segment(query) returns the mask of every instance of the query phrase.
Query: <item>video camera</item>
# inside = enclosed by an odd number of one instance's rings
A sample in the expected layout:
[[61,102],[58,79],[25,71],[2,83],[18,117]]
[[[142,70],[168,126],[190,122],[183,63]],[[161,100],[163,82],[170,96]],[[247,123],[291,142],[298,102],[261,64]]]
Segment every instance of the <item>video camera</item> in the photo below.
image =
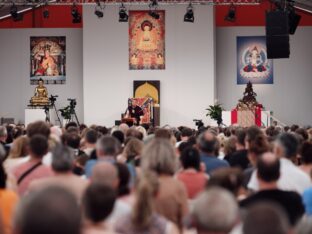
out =
[[193,119],[193,121],[194,121],[196,126],[197,126],[198,129],[204,126],[204,124],[201,119]]
[[56,99],[57,97],[58,99],[58,95],[51,95],[49,99],[52,105],[55,103]]
[[70,101],[70,108],[73,109],[74,109],[77,104],[77,103],[76,99],[73,99],[69,98],[66,100]]

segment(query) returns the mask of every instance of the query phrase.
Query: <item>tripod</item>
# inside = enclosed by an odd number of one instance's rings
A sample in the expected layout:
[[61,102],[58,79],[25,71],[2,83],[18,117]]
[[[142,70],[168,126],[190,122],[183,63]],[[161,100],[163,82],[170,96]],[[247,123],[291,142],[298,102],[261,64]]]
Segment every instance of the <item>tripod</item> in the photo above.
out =
[[78,125],[79,127],[80,125],[75,109],[75,106],[74,105],[70,105],[70,120],[69,118],[67,123],[72,122],[76,122]]
[[61,129],[62,127],[62,123],[58,114],[58,112],[55,105],[56,97],[58,96],[54,96],[54,98],[51,94],[50,101],[51,101],[51,105],[55,111],[58,121],[60,124]]
[[46,116],[45,118],[45,122],[50,123],[50,119],[49,106],[45,105],[44,107],[44,111]]

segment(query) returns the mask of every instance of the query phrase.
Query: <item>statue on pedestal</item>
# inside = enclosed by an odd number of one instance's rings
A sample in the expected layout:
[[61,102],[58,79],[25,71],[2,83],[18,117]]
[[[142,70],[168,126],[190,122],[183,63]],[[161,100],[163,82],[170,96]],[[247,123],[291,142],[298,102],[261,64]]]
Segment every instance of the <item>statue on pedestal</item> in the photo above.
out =
[[243,98],[239,100],[239,102],[237,105],[237,109],[240,110],[248,110],[253,109],[258,106],[261,107],[263,106],[257,102],[256,98],[257,94],[253,91],[252,83],[249,81],[246,86]]
[[42,106],[49,105],[49,101],[47,89],[43,84],[43,81],[40,77],[38,85],[35,89],[35,93],[33,97],[32,97],[30,101],[31,105],[40,105]]

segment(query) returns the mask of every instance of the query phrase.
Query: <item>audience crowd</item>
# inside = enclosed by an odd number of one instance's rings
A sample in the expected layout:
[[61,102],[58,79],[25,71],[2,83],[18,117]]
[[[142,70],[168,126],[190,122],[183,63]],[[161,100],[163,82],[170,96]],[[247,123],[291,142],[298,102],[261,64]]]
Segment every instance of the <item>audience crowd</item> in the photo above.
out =
[[312,128],[294,125],[290,127],[271,126],[267,128],[230,126],[225,128],[217,127],[201,127],[195,130],[184,126],[173,128],[167,125],[163,127],[121,125],[112,127],[78,125],[73,122],[68,123],[64,129],[37,120],[27,126],[13,125],[0,126],[0,234],[171,234],[291,234],[312,234]]

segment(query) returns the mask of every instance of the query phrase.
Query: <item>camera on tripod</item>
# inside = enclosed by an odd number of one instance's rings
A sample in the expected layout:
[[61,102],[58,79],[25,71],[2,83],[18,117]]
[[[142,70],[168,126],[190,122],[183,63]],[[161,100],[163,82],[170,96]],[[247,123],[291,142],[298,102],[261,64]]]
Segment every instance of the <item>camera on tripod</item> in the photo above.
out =
[[49,101],[50,101],[52,105],[56,102],[56,98],[58,98],[58,95],[51,95],[49,99]]
[[76,99],[73,99],[69,98],[66,100],[70,101],[70,108],[73,109],[76,107],[77,103]]
[[204,122],[203,124],[202,120],[197,119],[193,119],[193,120],[195,123],[195,124],[197,127],[199,129],[204,126]]

